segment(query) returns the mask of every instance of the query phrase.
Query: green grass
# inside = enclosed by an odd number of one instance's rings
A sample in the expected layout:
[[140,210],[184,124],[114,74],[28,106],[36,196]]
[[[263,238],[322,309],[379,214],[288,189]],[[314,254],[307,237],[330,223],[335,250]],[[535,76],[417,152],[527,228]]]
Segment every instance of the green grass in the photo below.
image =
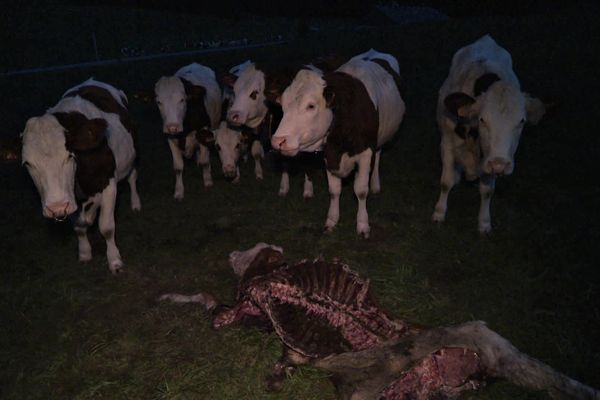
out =
[[[228,252],[264,241],[281,245],[290,261],[316,256],[339,257],[370,280],[378,301],[397,316],[428,325],[450,324],[481,318],[525,352],[590,385],[600,387],[600,273],[599,262],[600,219],[597,211],[600,188],[597,172],[598,137],[598,12],[574,9],[559,15],[517,18],[499,17],[452,19],[442,23],[396,27],[362,27],[353,22],[318,23],[323,29],[276,48],[177,59],[2,79],[3,137],[20,133],[27,118],[53,105],[65,90],[92,75],[129,91],[151,87],[157,78],[194,59],[221,71],[246,59],[296,60],[332,51],[352,55],[371,47],[397,55],[405,82],[406,117],[393,145],[382,156],[382,194],[369,197],[368,206],[373,233],[369,241],[358,238],[354,232],[356,205],[350,184],[342,192],[340,225],[330,236],[320,232],[327,211],[328,197],[324,173],[315,177],[315,199],[303,202],[300,179],[294,178],[288,198],[277,197],[278,176],[267,171],[264,182],[254,181],[251,163],[243,166],[241,183],[236,186],[223,181],[218,160],[213,161],[215,187],[203,189],[200,170],[189,163],[184,173],[186,199],[178,204],[172,198],[174,182],[169,151],[159,131],[160,119],[156,107],[133,103],[130,108],[141,134],[140,214],[130,212],[128,188],[122,185],[117,210],[117,241],[126,266],[124,275],[113,278],[107,269],[104,242],[95,227],[89,232],[95,259],[85,266],[77,262],[76,239],[69,225],[44,221],[39,210],[39,198],[24,168],[0,165],[0,397],[14,399],[335,399],[335,390],[323,372],[304,367],[287,381],[281,393],[266,393],[263,381],[281,350],[276,336],[241,327],[212,331],[208,316],[197,307],[155,303],[155,298],[166,292],[210,291],[225,303],[233,302],[236,279],[227,263]],[[556,111],[536,127],[525,130],[517,155],[515,175],[499,180],[492,207],[494,233],[483,239],[477,234],[478,189],[462,183],[450,195],[448,219],[441,227],[429,221],[439,188],[439,136],[434,119],[436,97],[454,50],[488,32],[513,54],[516,70],[526,91],[558,101]],[[500,399],[541,398],[507,383],[497,383],[463,398]],[[197,35],[217,35],[220,31],[197,16]],[[54,35],[67,34],[74,25],[52,23]],[[225,25],[234,38],[250,27]],[[140,13],[139,19],[159,25],[157,17]],[[168,27],[160,25],[148,38],[154,40]],[[29,34],[44,30],[42,20]]]

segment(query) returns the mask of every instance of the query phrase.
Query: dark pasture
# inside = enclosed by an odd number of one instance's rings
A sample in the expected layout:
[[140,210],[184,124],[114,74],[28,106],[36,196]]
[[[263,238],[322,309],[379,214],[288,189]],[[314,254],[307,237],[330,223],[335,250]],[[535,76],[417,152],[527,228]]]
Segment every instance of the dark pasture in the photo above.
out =
[[[598,161],[600,146],[599,128],[600,14],[597,7],[575,6],[544,15],[462,17],[434,23],[410,25],[368,24],[358,20],[296,20],[277,17],[229,21],[200,16],[149,11],[75,6],[32,10],[13,33],[3,70],[90,60],[88,26],[96,26],[99,46],[117,47],[144,39],[150,48],[166,36],[184,41],[185,35],[267,38],[283,32],[290,41],[282,46],[24,76],[1,77],[2,139],[20,134],[27,119],[54,105],[65,90],[92,76],[120,87],[130,95],[138,89],[151,89],[158,78],[196,60],[221,72],[247,59],[280,61],[301,60],[335,51],[348,56],[373,48],[394,54],[400,62],[407,113],[397,137],[381,158],[382,192],[367,199],[373,237],[364,241],[355,234],[355,202],[351,183],[342,191],[340,224],[332,234],[321,233],[329,201],[324,173],[315,178],[315,199],[303,202],[300,177],[293,178],[288,198],[277,197],[279,175],[267,171],[264,182],[255,182],[251,163],[243,165],[240,185],[224,181],[217,156],[213,156],[214,188],[204,190],[199,169],[188,163],[185,172],[186,197],[182,203],[174,202],[171,156],[160,130],[160,116],[155,106],[136,103],[130,96],[131,112],[140,133],[141,163],[139,187],[143,211],[131,213],[127,185],[120,186],[117,214],[117,241],[126,267],[123,275],[114,277],[107,268],[104,241],[95,227],[89,232],[95,259],[84,266],[77,261],[77,240],[69,224],[43,220],[37,193],[25,169],[12,163],[0,166],[0,398],[18,399],[335,399],[335,389],[324,373],[306,366],[290,378],[280,393],[266,393],[263,381],[281,352],[277,337],[244,327],[212,331],[207,315],[198,307],[155,303],[162,293],[207,291],[232,304],[236,279],[227,263],[228,252],[264,241],[281,245],[290,261],[321,255],[341,258],[368,279],[380,303],[397,316],[432,326],[482,319],[526,353],[591,386],[600,388],[600,233]],[[451,192],[446,223],[438,227],[429,221],[440,187],[439,134],[434,120],[437,92],[447,73],[453,52],[487,32],[512,53],[515,69],[524,89],[555,104],[540,126],[525,128],[517,154],[515,175],[499,180],[492,204],[493,234],[482,238],[477,231],[478,189],[463,182]],[[504,383],[496,383],[462,398],[501,399],[545,398]],[[113,54],[104,49],[101,57],[112,58]]]

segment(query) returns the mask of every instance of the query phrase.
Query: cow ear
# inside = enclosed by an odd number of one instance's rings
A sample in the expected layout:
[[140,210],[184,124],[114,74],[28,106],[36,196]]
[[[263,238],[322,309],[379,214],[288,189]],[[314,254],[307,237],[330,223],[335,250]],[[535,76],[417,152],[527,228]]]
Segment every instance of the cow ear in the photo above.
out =
[[202,144],[207,146],[213,143],[214,143],[215,139],[214,134],[210,129],[204,128],[196,132],[196,138],[198,142]]
[[456,120],[466,118],[468,117],[471,111],[471,106],[477,101],[469,95],[461,92],[457,92],[449,95],[444,99],[444,104],[447,112]]
[[87,150],[88,149],[93,148],[99,144],[101,140],[105,137],[105,133],[107,128],[107,123],[105,119],[99,118],[95,118],[88,121],[84,134],[87,136],[83,138],[82,142]]
[[225,86],[233,87],[238,77],[238,76],[232,73],[228,72],[222,75],[222,81]]
[[477,79],[474,84],[474,96],[476,97],[483,93],[487,91],[490,86],[494,83],[500,80],[500,78],[497,74],[491,73],[486,73]]
[[281,98],[282,92],[281,88],[274,85],[269,86],[271,87],[265,88],[264,93],[267,100],[280,104],[281,104]]
[[533,97],[526,93],[525,92],[526,106],[526,118],[527,122],[533,125],[537,125],[546,112],[546,105],[538,98]]
[[332,87],[328,86],[323,90],[323,95],[325,99],[326,105],[326,107],[331,108],[333,108],[334,103],[335,99],[335,93]]
[[22,142],[21,137],[12,137],[14,138],[4,139],[0,140],[0,162],[8,163],[15,162],[21,160],[22,146]]

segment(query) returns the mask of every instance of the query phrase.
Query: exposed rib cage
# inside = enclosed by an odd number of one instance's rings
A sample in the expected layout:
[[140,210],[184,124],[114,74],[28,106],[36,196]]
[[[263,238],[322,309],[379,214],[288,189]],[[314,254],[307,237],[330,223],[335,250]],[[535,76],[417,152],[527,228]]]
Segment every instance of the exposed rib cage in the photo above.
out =
[[238,304],[233,308],[223,312],[216,317],[214,323],[216,328],[250,316],[256,316],[258,309],[269,319],[277,334],[286,345],[303,355],[318,358],[332,354],[365,349],[387,340],[398,338],[411,330],[410,325],[402,321],[394,320],[374,304],[369,292],[369,282],[362,279],[345,264],[318,259],[313,261],[304,260],[293,266],[282,266],[267,274],[254,277],[243,284],[240,289]]

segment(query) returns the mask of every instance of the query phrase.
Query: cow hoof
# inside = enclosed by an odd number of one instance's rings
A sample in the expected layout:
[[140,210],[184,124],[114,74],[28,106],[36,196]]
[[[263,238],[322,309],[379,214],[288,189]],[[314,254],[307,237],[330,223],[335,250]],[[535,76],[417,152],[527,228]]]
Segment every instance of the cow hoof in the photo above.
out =
[[239,184],[240,182],[240,178],[239,176],[235,178],[232,182],[234,184]]
[[489,223],[483,223],[479,225],[479,232],[481,236],[487,236],[491,233],[492,229],[491,223],[487,222]]
[[79,256],[79,262],[86,263],[91,261],[92,260],[92,256],[91,252],[89,253],[80,253]]
[[175,193],[174,198],[177,201],[182,201],[184,197],[184,194],[182,193]]
[[118,260],[120,261],[115,261],[111,263],[110,262],[109,268],[112,274],[114,275],[118,275],[122,273],[123,271],[123,266],[122,261]]
[[139,200],[136,202],[132,201],[131,207],[132,211],[136,212],[140,212],[141,210],[141,204]]
[[313,198],[314,197],[312,193],[305,193],[303,194],[303,198],[306,202],[307,201]]
[[335,229],[335,225],[331,226],[326,224],[324,227],[323,231],[325,234],[329,234],[333,232]]
[[256,180],[261,181],[263,180],[263,176],[261,175],[256,175]]
[[286,376],[284,375],[274,374],[266,378],[265,383],[265,384],[267,391],[272,392],[277,392],[281,391],[284,385]]
[[287,191],[280,190],[278,193],[279,196],[282,197],[286,197],[288,193]]
[[432,216],[432,221],[436,223],[440,223],[444,222],[445,218],[445,212],[435,211],[434,212]]
[[370,234],[370,227],[368,226],[364,227],[357,227],[357,234],[361,237],[365,239],[368,239]]
[[213,182],[211,181],[209,182],[205,182],[204,185],[205,188],[211,188],[213,186]]

